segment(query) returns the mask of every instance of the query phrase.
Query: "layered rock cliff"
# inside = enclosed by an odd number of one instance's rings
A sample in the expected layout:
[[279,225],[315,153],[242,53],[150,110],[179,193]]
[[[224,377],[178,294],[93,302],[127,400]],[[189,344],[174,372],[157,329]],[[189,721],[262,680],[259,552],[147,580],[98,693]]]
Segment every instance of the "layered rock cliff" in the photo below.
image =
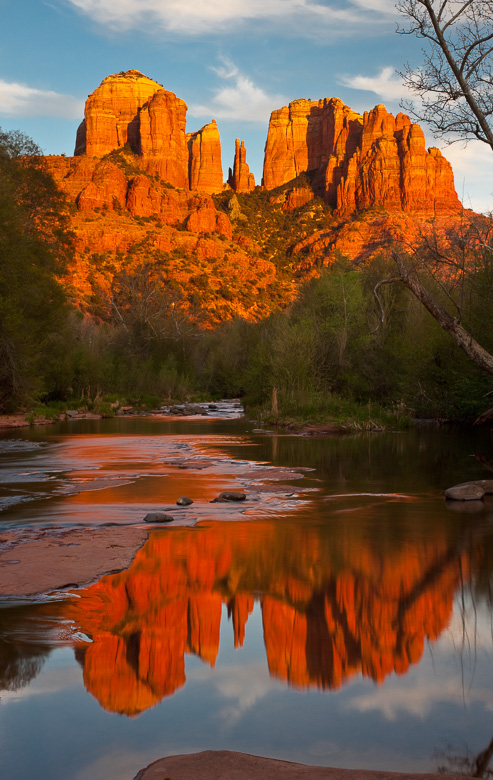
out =
[[134,154],[139,156],[144,169],[177,187],[188,188],[188,150],[185,132],[187,107],[185,102],[135,69],[106,77],[99,86],[86,100],[85,117],[77,133],[75,155],[87,155],[91,157],[102,157],[111,152],[127,145]]
[[314,190],[322,193],[327,203],[340,214],[348,215],[377,205],[392,212],[399,211],[458,212],[462,208],[455,191],[451,166],[436,148],[426,149],[423,130],[402,113],[394,117],[381,104],[360,116],[336,98],[315,101],[298,100],[272,113],[265,150],[263,184],[268,189],[276,188],[307,172],[311,172]]
[[86,154],[90,156],[102,157],[109,152],[128,143],[131,149],[136,153],[140,153],[140,109],[158,91],[163,89],[162,85],[148,78],[135,69],[106,77],[95,91],[88,97],[85,107],[85,117],[78,129],[75,150],[75,155]]

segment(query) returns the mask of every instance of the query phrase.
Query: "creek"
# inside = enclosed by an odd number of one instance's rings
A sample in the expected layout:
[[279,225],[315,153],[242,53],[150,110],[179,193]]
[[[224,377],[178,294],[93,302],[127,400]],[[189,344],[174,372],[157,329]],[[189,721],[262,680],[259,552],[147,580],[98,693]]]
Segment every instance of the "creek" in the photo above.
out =
[[[13,550],[8,564],[0,558],[0,580],[13,570],[28,576],[15,556],[25,542],[51,529],[136,529],[148,511],[175,511],[176,523],[152,528],[127,569],[100,577],[83,586],[52,590],[37,596],[0,598],[0,776],[26,780],[132,780],[139,769],[162,756],[211,749],[226,749],[317,765],[417,772],[474,771],[474,760],[493,738],[493,497],[482,502],[445,504],[443,489],[465,480],[489,478],[493,465],[493,443],[491,430],[423,427],[408,431],[332,437],[254,434],[247,420],[145,418],[60,423],[53,426],[2,432],[0,450],[0,548]],[[237,505],[210,503],[220,490],[245,489],[248,500]],[[186,494],[195,502],[178,510],[175,501]]]

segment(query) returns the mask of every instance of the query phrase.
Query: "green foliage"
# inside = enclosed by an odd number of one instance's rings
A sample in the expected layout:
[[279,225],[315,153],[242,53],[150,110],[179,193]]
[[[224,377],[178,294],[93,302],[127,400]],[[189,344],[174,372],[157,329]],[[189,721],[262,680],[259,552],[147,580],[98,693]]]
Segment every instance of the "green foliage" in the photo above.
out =
[[[318,198],[294,212],[284,212],[275,199],[284,192],[255,192],[237,197],[241,211],[248,219],[237,221],[237,231],[258,244],[259,255],[276,263],[279,273],[271,286],[262,291],[241,279],[235,287],[226,276],[229,261],[211,267],[180,249],[168,253],[149,248],[147,238],[124,257],[103,255],[87,257],[92,296],[86,303],[91,314],[69,310],[60,281],[72,252],[66,204],[44,168],[37,147],[22,135],[0,133],[0,410],[32,405],[34,415],[59,415],[61,410],[84,405],[109,416],[125,398],[129,405],[152,408],[164,400],[188,400],[200,397],[244,397],[265,419],[330,422],[356,429],[402,425],[412,411],[421,416],[470,420],[490,405],[491,379],[477,370],[403,285],[388,285],[380,291],[386,317],[382,326],[373,291],[376,282],[391,274],[391,261],[384,254],[358,270],[341,257],[300,289],[299,298],[287,306],[283,298],[283,279],[293,279],[291,248],[306,232],[329,224],[331,213]],[[486,248],[477,249],[471,269],[445,300],[441,286],[428,279],[435,295],[450,308],[456,295],[465,325],[489,351],[493,350],[493,253]],[[217,294],[232,313],[240,302],[247,309],[260,302],[274,313],[257,323],[236,319],[212,329],[206,315]],[[227,210],[228,193],[214,197]],[[121,150],[113,155],[123,166],[126,152]],[[313,185],[309,178],[296,184]],[[177,267],[183,279],[177,282]]]
[[[272,262],[280,272],[292,277],[292,248],[306,236],[327,226],[332,219],[330,210],[321,197],[314,195],[314,199],[307,204],[293,211],[283,211],[282,204],[287,191],[296,187],[316,190],[310,173],[305,173],[276,189],[267,191],[256,188],[253,192],[234,195],[238,202],[242,218],[235,221],[235,232],[251,239],[259,247],[259,256]],[[228,205],[232,197],[231,193],[222,193],[212,196],[217,208],[230,213]]]
[[45,371],[52,360],[54,341],[64,323],[67,313],[63,291],[57,277],[63,274],[65,261],[70,257],[71,241],[66,229],[67,215],[64,202],[51,178],[45,170],[40,153],[31,140],[19,133],[0,132],[0,410],[7,410],[29,401],[44,391]]

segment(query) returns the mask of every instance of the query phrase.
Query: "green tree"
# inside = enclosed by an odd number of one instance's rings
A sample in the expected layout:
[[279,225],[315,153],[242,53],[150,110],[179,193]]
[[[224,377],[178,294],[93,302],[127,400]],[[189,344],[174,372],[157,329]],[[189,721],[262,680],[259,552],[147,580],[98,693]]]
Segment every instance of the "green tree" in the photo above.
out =
[[31,140],[19,132],[7,133],[0,131],[0,410],[11,409],[28,402],[45,390],[43,377],[53,355],[51,344],[64,323],[67,312],[63,290],[58,278],[62,274],[71,250],[71,239],[67,229],[66,206],[51,177],[45,169],[40,151]]

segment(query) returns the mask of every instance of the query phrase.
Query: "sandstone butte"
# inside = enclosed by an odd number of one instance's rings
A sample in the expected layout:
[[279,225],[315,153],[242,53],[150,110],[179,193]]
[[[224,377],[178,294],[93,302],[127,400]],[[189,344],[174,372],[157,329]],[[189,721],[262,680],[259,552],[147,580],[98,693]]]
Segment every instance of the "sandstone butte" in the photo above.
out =
[[425,545],[416,542],[394,549],[384,565],[365,538],[345,539],[334,551],[322,543],[317,530],[295,527],[289,536],[269,522],[260,522],[253,538],[245,525],[216,523],[196,533],[193,529],[178,529],[172,534],[153,533],[128,570],[104,578],[79,593],[80,598],[58,608],[93,640],[89,643],[81,643],[77,651],[87,689],[108,710],[133,717],[185,685],[185,655],[191,652],[214,667],[219,648],[222,607],[226,605],[232,624],[235,648],[243,644],[247,622],[257,597],[260,604],[269,673],[292,686],[337,689],[358,673],[380,683],[390,674],[402,674],[421,658],[426,642],[436,640],[450,622],[455,592],[463,577],[468,578],[480,549],[454,546],[443,526]]
[[[209,295],[200,294],[204,317],[210,324],[237,316],[255,320],[296,295],[296,283],[278,275],[270,253],[262,256],[262,230],[270,235],[268,220],[263,227],[249,226],[258,233],[253,242],[239,214],[217,207],[211,195],[231,192],[250,193],[256,185],[247,165],[245,143],[237,138],[234,163],[227,184],[223,184],[220,135],[214,119],[197,131],[186,133],[186,102],[136,70],[107,76],[86,101],[85,118],[78,130],[74,157],[48,156],[46,162],[57,183],[75,205],[71,219],[76,241],[77,258],[68,280],[83,308],[97,294],[110,292],[113,275],[124,269],[132,273],[128,252],[138,266],[137,246],[141,257],[168,253],[168,273],[185,298],[193,291],[196,279],[208,279]],[[455,192],[451,167],[437,149],[426,149],[423,131],[402,114],[394,118],[381,104],[361,117],[336,98],[315,101],[298,100],[272,113],[265,150],[263,188],[275,191],[269,202],[284,211],[309,210],[316,195],[322,195],[330,210],[326,226],[301,230],[292,248],[292,268],[300,277],[312,275],[318,266],[330,264],[334,250],[340,250],[356,262],[392,240],[418,235],[431,217],[435,226],[455,224],[462,207]],[[304,173],[311,186],[290,181]]]
[[351,214],[375,206],[381,206],[392,212],[399,211],[411,212],[422,211],[437,213],[461,211],[461,205],[456,194],[451,166],[436,148],[426,149],[423,130],[401,112],[395,118],[381,104],[362,116],[353,111],[337,98],[317,100],[297,100],[271,114],[265,151],[263,185],[269,190],[285,184],[305,172],[314,173],[314,186],[322,192],[327,203],[340,214]]
[[[47,165],[59,185],[76,207],[71,216],[76,245],[76,260],[71,269],[68,281],[83,309],[96,297],[101,300],[109,299],[113,276],[124,269],[132,274],[142,261],[158,262],[163,253],[172,256],[166,266],[167,277],[180,292],[185,313],[192,310],[187,298],[193,293],[196,278],[202,286],[207,275],[208,294],[200,293],[205,321],[212,323],[236,316],[255,319],[266,314],[275,304],[277,282],[275,265],[253,253],[250,245],[234,240],[231,220],[223,210],[216,208],[210,194],[223,191],[220,137],[215,120],[193,133],[186,133],[186,103],[135,69],[107,77],[87,99],[84,120],[78,130],[74,157],[52,156],[46,158]],[[287,284],[279,290],[288,300],[294,296],[295,284]],[[224,282],[229,276],[228,290]]]

